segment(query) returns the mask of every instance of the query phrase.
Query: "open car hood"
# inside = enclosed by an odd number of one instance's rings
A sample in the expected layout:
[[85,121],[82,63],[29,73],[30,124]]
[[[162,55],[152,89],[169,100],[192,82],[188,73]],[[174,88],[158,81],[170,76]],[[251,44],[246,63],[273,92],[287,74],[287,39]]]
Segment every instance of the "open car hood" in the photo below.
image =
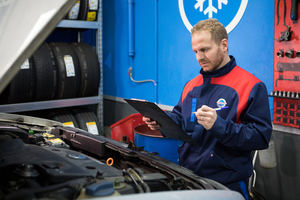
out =
[[3,90],[13,78],[19,70],[24,61],[31,56],[34,52],[52,31],[77,0],[0,0],[0,53],[1,57],[0,62],[0,94]]

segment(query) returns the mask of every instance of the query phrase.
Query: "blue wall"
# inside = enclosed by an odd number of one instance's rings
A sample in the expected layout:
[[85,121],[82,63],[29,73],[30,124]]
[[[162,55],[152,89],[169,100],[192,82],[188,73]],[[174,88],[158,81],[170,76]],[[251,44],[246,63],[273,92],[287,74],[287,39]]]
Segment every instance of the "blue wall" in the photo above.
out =
[[[186,14],[192,25],[198,20],[195,16],[196,9],[191,11],[198,0],[135,0],[133,13],[134,21],[134,45],[135,55],[132,60],[128,55],[129,44],[128,11],[128,0],[103,0],[103,34],[104,90],[104,94],[107,95],[125,98],[135,98],[144,99],[167,105],[175,105],[179,98],[184,85],[189,80],[199,73],[200,67],[191,48],[190,33],[184,24],[179,11],[179,1],[184,2]],[[238,65],[252,73],[266,83],[269,93],[273,86],[273,82],[274,4],[274,0],[248,0],[247,6],[241,19],[237,25],[229,34],[229,53],[235,56]],[[218,14],[213,15],[214,18],[218,18],[222,23],[228,23],[242,1],[236,0],[228,0],[228,4],[222,6],[223,10],[218,10]],[[157,83],[156,87],[152,82],[142,83],[133,83],[128,76],[128,70],[129,66],[133,66],[133,76],[136,80],[153,79]],[[202,14],[197,17],[209,17]]]

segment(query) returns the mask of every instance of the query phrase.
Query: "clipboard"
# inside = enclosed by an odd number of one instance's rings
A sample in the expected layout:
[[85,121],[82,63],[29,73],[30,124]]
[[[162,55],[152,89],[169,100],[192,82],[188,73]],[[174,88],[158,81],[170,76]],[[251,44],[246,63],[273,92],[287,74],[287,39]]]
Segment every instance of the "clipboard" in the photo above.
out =
[[143,100],[129,99],[124,99],[125,101],[141,114],[146,117],[148,117],[156,121],[160,124],[161,128],[160,128],[163,133],[164,137],[171,138],[181,140],[187,142],[193,143],[193,141],[190,135],[188,135],[182,130],[180,126],[175,123],[169,116],[154,103]]

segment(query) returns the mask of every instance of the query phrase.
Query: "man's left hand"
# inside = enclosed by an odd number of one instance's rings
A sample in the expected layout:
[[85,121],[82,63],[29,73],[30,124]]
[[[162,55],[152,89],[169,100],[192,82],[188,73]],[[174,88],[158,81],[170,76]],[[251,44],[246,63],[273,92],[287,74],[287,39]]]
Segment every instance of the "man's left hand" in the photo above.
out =
[[217,118],[217,115],[216,110],[212,108],[205,105],[204,105],[200,108],[199,108],[195,114],[197,118],[198,123],[202,125],[206,130],[210,130],[214,124]]

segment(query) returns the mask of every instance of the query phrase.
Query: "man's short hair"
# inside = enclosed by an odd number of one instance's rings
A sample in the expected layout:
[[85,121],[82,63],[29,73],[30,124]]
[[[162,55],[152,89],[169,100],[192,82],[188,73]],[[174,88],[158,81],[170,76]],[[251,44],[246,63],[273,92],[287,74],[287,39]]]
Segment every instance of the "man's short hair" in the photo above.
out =
[[197,32],[204,31],[209,31],[211,34],[213,40],[218,44],[224,39],[227,39],[228,41],[228,35],[226,30],[224,26],[216,19],[210,18],[212,19],[202,20],[200,21],[196,24],[195,24],[191,30],[191,33],[192,35]]

